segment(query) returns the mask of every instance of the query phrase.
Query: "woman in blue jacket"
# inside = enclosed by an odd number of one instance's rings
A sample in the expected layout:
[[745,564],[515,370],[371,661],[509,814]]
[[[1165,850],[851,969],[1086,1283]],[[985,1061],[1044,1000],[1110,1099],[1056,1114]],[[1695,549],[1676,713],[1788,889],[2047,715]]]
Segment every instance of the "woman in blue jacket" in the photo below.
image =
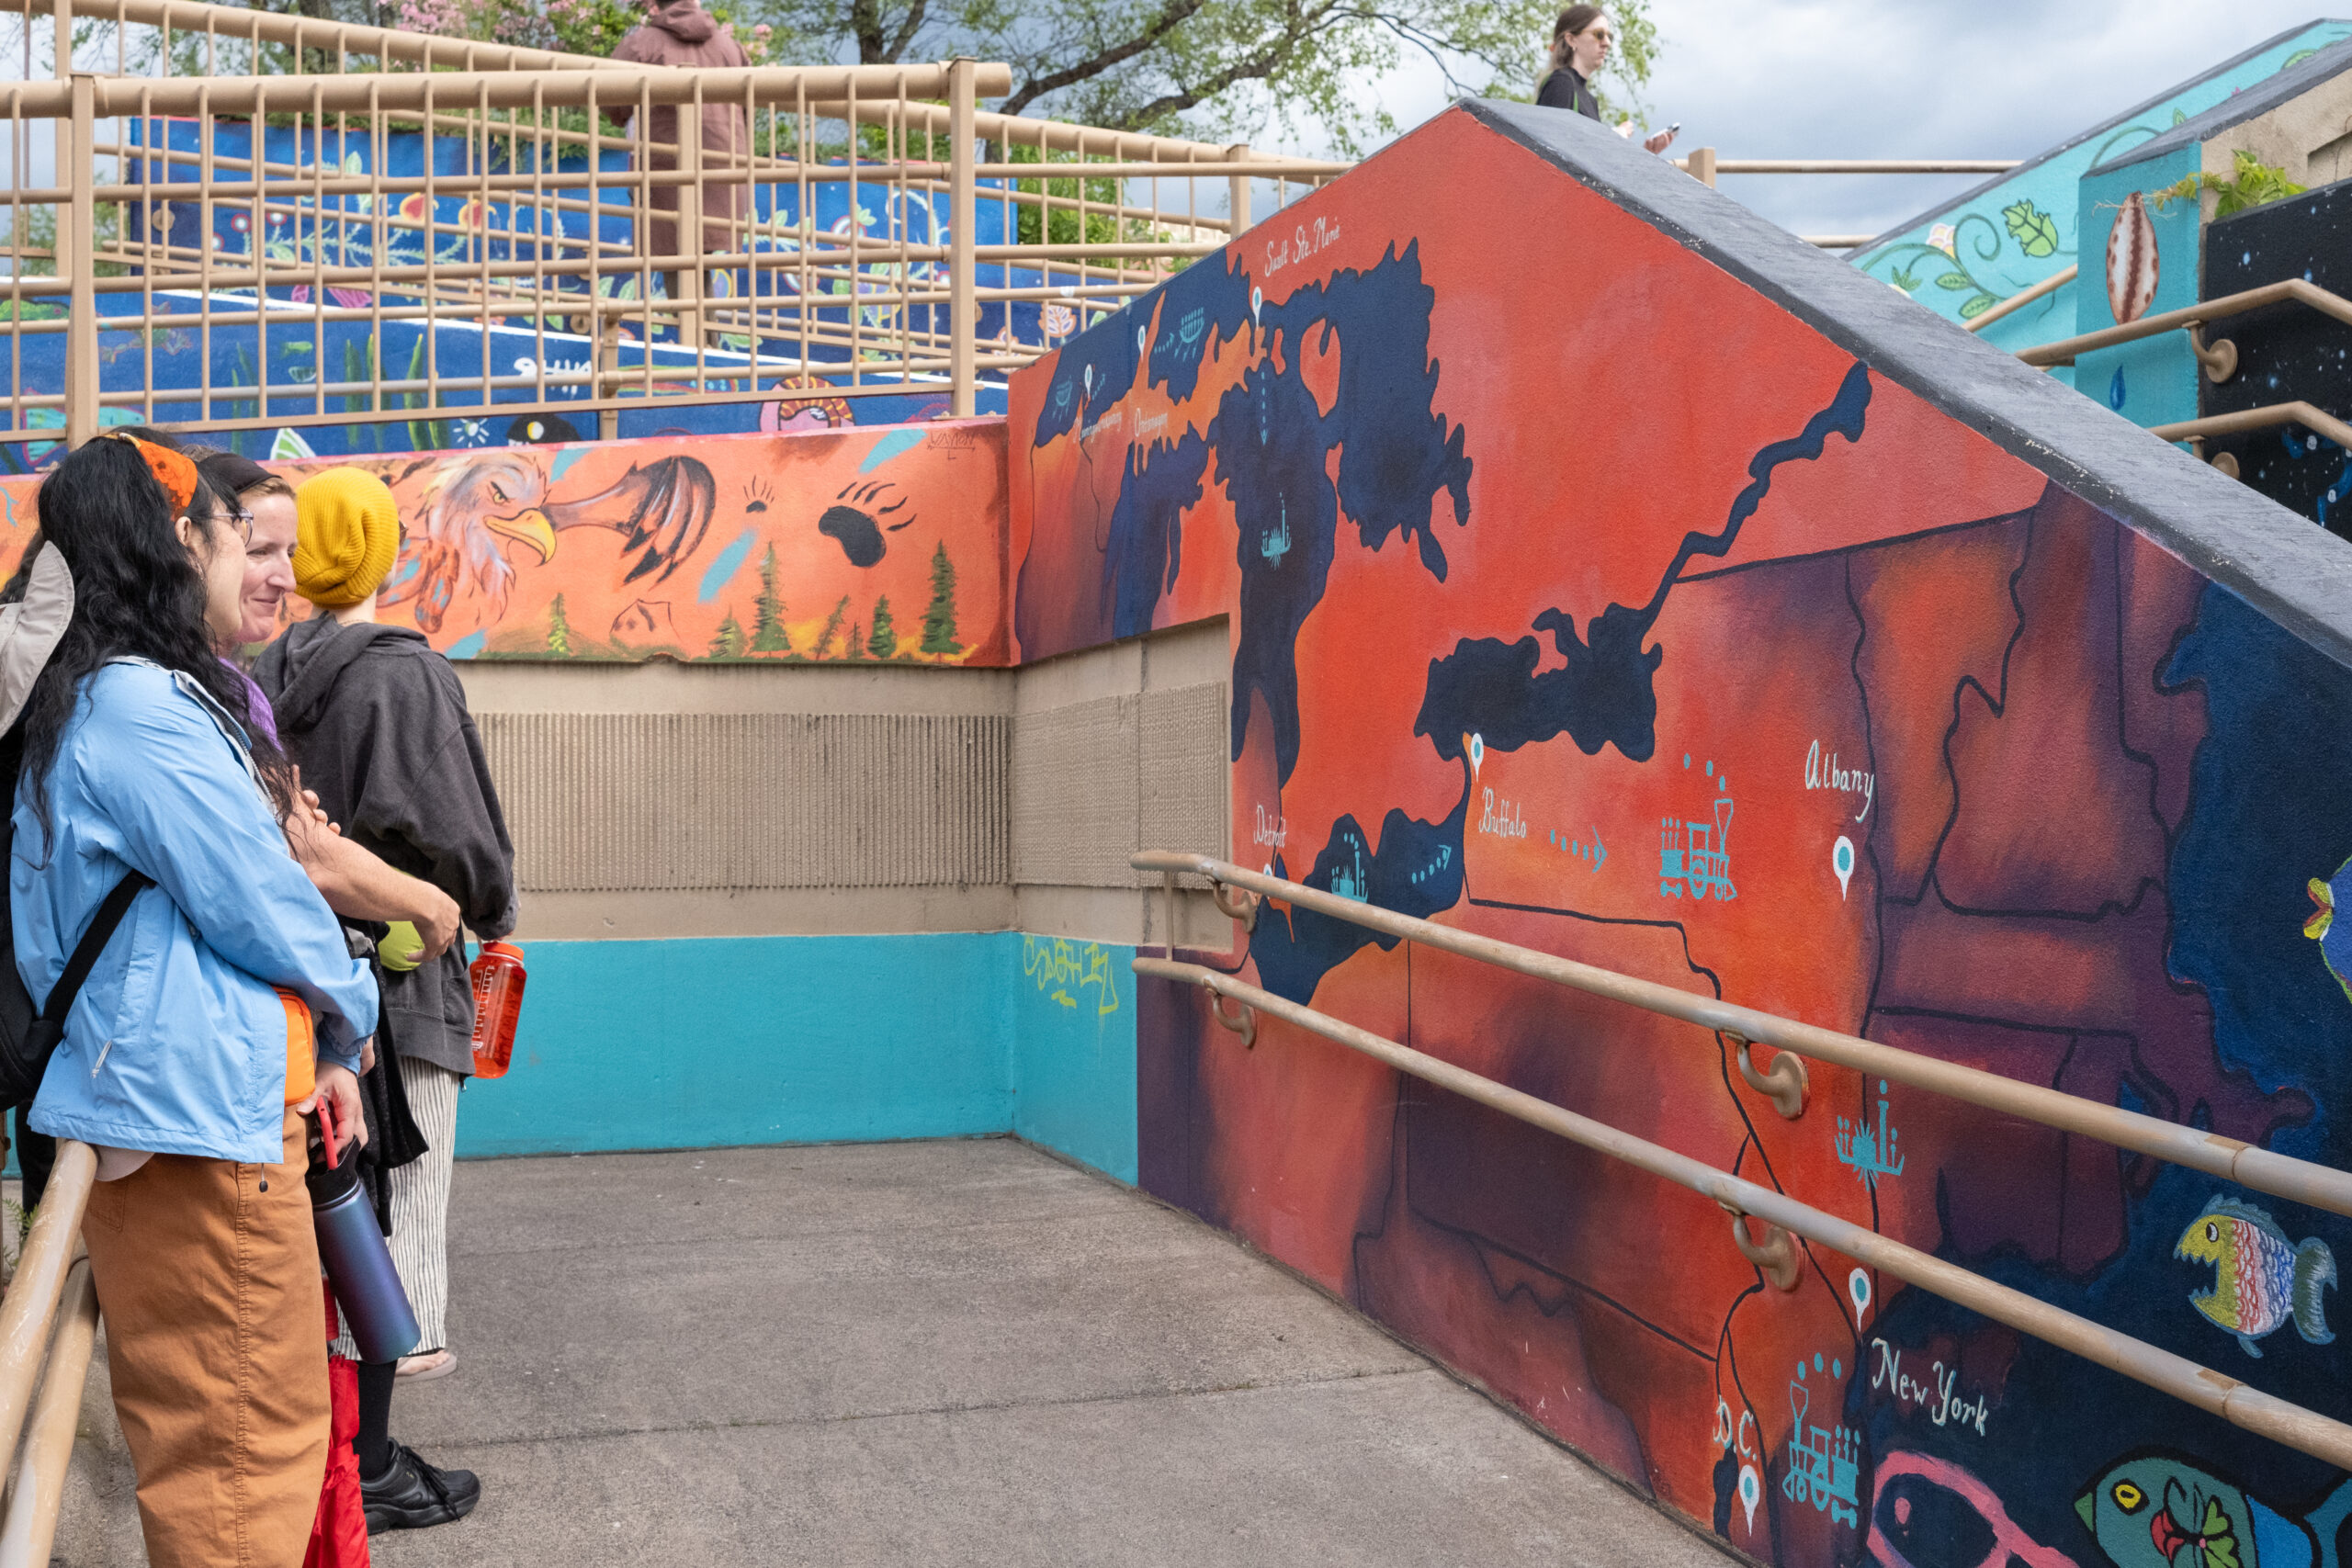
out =
[[150,877],[74,1002],[29,1119],[35,1130],[96,1146],[100,1179],[83,1226],[108,1339],[114,1400],[134,1461],[146,1549],[153,1564],[297,1565],[318,1503],[330,1427],[319,1265],[304,1176],[309,1164],[304,1115],[324,1099],[351,1133],[362,1122],[355,1070],[376,1021],[376,987],[282,835],[292,780],[281,753],[249,726],[241,682],[212,650],[238,625],[244,552],[234,525],[181,453],[145,442],[104,437],[68,456],[39,491],[40,540],[70,568],[75,597],[70,622],[26,703],[10,873],[16,963],[34,999],[44,999],[100,901],[130,871]]

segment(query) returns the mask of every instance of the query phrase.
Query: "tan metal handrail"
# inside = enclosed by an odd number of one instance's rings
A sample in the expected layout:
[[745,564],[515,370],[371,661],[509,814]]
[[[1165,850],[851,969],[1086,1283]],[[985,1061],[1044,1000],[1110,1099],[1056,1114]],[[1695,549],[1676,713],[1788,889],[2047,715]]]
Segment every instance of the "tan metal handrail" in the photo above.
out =
[[[1411,917],[1191,852],[1147,852],[1130,859],[1136,869],[1166,874],[1189,874],[1372,930],[1687,1021],[1727,1036],[1742,1076],[1788,1117],[1801,1112],[1806,1086],[1802,1059],[1815,1058],[2191,1168],[2251,1189],[2352,1216],[2352,1173],[2278,1154],[2236,1140],[2047,1088],[1871,1041]],[[1748,1056],[1751,1043],[1770,1044],[1780,1054],[1769,1071],[1757,1068]],[[1221,908],[1254,921],[1255,907],[1221,897]]]
[[2307,427],[2348,451],[2352,451],[2352,424],[2325,412],[2309,402],[2301,400],[2152,427],[2149,433],[2167,441],[2200,441],[2211,436],[2245,433],[2293,423]]
[[86,1144],[62,1139],[16,1272],[0,1301],[0,1456],[14,1454],[50,1344],[62,1296],[78,1244],[80,1226],[96,1175],[96,1154]]
[[1996,304],[1962,325],[1966,332],[1978,333],[2027,305],[2050,294],[2076,279],[2080,266],[2071,265]]
[[5,1519],[0,1519],[0,1568],[47,1568],[63,1502],[64,1490],[81,1416],[84,1390],[93,1353],[98,1317],[96,1298],[86,1257],[75,1260],[63,1286],[56,1327],[16,1473]]
[[[2352,301],[2301,278],[2294,277],[2109,327],[2018,351],[2017,357],[2028,365],[2042,367],[2073,364],[2080,354],[2182,329],[2190,329],[2293,299],[2346,324],[2352,324]],[[2216,375],[2211,358],[2227,350],[2229,367],[2235,368],[2235,350],[2222,341],[2200,350],[2200,358],[2208,358],[2208,375],[2214,380],[2227,379],[2227,371]]]
[[2015,160],[1724,159],[1718,154],[1702,159],[1702,154],[1714,154],[1713,149],[1703,149],[1690,156],[1674,161],[1688,172],[1695,161],[1709,163],[1717,175],[1905,175],[2005,173],[2018,166]]
[[[2352,1427],[2258,1390],[2224,1374],[1984,1278],[1970,1270],[1752,1182],[1202,965],[1139,955],[1131,965],[1136,975],[1193,985],[1317,1034],[1430,1084],[1710,1198],[1731,1214],[1735,1246],[1782,1290],[1794,1288],[1801,1265],[1792,1237],[1801,1237],[2146,1384],[2258,1435],[2316,1457],[2339,1469],[2352,1468]],[[1140,869],[1199,870],[1199,864],[1143,866],[1144,861],[1202,863],[1206,856],[1154,855],[1134,857]],[[1748,1216],[1766,1222],[1767,1235],[1760,1241],[1747,1233]]]

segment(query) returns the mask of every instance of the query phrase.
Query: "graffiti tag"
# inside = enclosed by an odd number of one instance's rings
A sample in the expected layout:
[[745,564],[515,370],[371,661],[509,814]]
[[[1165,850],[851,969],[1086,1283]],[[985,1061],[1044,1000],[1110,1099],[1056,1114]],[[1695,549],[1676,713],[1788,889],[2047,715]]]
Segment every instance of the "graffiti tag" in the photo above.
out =
[[1062,1007],[1076,1010],[1080,1003],[1073,992],[1081,993],[1091,987],[1097,989],[1096,1009],[1098,1019],[1116,1012],[1120,1005],[1111,952],[1097,942],[1076,943],[1065,939],[1045,939],[1024,934],[1023,940],[1024,975],[1033,980],[1038,992]]

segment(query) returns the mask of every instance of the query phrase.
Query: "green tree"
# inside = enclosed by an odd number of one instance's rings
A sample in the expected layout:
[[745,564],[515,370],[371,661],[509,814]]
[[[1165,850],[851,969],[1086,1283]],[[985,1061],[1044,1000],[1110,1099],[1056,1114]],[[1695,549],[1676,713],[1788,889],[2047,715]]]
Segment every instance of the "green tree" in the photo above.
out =
[[776,592],[777,560],[775,547],[771,544],[764,553],[760,569],[762,590],[755,602],[755,621],[749,649],[752,653],[789,652],[793,647],[783,618],[786,607]]
[[864,629],[861,623],[853,622],[844,647],[844,658],[854,660],[863,660],[866,656],[864,641]]
[[931,570],[933,596],[922,617],[919,651],[928,654],[954,655],[961,651],[962,644],[957,640],[955,597],[956,583],[956,570],[942,541],[936,546]]
[[819,660],[831,657],[829,649],[841,626],[850,599],[849,595],[844,594],[828,617],[811,651],[811,656]]
[[[740,14],[775,23],[777,59],[884,64],[971,56],[1012,63],[1014,87],[1001,110],[1128,130],[1193,133],[1222,141],[1251,136],[1276,120],[1288,132],[1315,127],[1337,148],[1351,153],[1397,128],[1367,84],[1415,57],[1435,63],[1451,94],[1532,98],[1560,8],[1555,0],[748,0]],[[1658,47],[1648,0],[1607,0],[1618,42],[1606,75],[1633,101],[1648,77]]]
[[718,627],[708,649],[708,658],[731,658],[742,656],[745,649],[745,638],[743,629],[730,609]]
[[548,650],[560,657],[569,658],[573,656],[571,628],[568,624],[563,595],[559,593],[552,604],[547,642]]
[[888,599],[886,595],[879,598],[875,609],[872,630],[865,645],[868,652],[876,660],[888,660],[897,652],[898,638]]

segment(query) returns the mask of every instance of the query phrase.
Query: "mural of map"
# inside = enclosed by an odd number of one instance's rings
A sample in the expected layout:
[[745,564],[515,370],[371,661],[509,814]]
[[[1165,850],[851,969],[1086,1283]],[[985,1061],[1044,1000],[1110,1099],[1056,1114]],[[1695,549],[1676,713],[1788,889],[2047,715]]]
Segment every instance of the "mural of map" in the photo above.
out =
[[[2352,844],[2352,677],[2186,564],[1543,158],[1454,111],[1013,378],[1010,456],[1015,652],[1022,661],[1218,615],[1230,617],[1234,858],[1339,894],[2344,1166],[2352,1010],[2325,934]],[[2325,1468],[1815,1247],[1795,1292],[1766,1287],[1710,1203],[1263,1020],[1254,1050],[1211,1025],[1198,994],[1147,980],[1137,991],[1142,1182],[1326,1284],[1734,1546],[1779,1564],[2270,1564],[2273,1519],[2337,1561]],[[2341,1418],[2352,1412],[2341,1349],[2282,1311],[2259,1333],[2233,1333],[2212,1304],[2289,1255],[2324,1316],[2344,1221],[2222,1191],[2210,1179],[1815,1063],[1811,1105],[1789,1122],[1732,1073],[1724,1043],[1678,1024],[1274,907],[1224,965],[1270,988],[1815,1204]]]

